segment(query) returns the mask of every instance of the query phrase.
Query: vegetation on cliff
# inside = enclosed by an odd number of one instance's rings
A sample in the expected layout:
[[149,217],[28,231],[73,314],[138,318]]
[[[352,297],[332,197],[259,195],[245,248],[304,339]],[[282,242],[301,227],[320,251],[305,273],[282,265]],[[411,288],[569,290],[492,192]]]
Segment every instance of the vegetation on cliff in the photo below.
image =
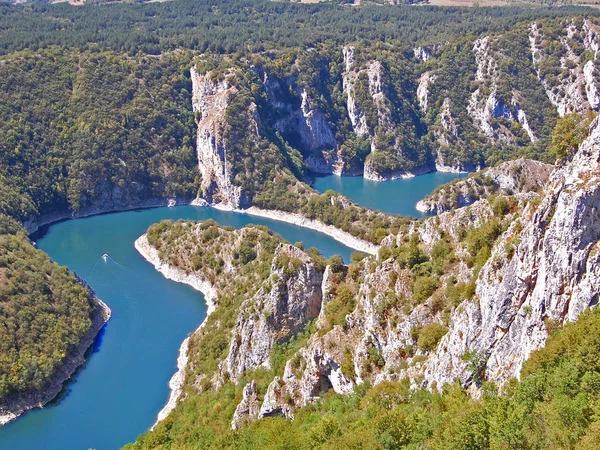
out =
[[[292,421],[279,417],[266,417],[234,431],[230,429],[232,416],[242,398],[243,386],[254,379],[259,402],[264,397],[274,376],[283,374],[285,360],[300,375],[306,362],[296,351],[323,336],[323,348],[335,353],[354,332],[348,321],[364,286],[369,296],[386,294],[386,302],[375,302],[378,317],[389,323],[402,321],[402,315],[417,309],[422,303],[435,320],[410,330],[412,344],[402,348],[400,371],[417,365],[438,343],[447,330],[443,321],[449,311],[474,294],[474,279],[456,282],[466,263],[475,277],[490,254],[495,241],[523,206],[517,206],[517,199],[507,198],[509,208],[503,211],[487,206],[490,215],[481,225],[453,230],[448,223],[439,223],[442,239],[426,244],[413,234],[382,250],[378,261],[356,255],[348,267],[343,266],[337,258],[332,258],[326,306],[317,323],[310,324],[291,339],[272,349],[269,369],[261,367],[246,371],[237,381],[223,377],[222,364],[231,348],[229,342],[242,316],[237,313],[244,299],[251,299],[263,283],[276,281],[271,272],[282,263],[288,268],[285,272],[292,276],[301,263],[288,259],[284,262],[272,262],[272,250],[281,240],[262,228],[246,227],[232,242],[233,231],[212,223],[166,222],[150,227],[148,237],[169,264],[210,277],[220,286],[218,307],[201,332],[192,336],[190,354],[194,361],[186,375],[185,396],[170,416],[126,449],[159,448],[289,448],[293,449],[340,448],[392,449],[397,448],[554,448],[591,449],[598,438],[597,405],[600,393],[599,339],[600,313],[596,310],[583,314],[579,320],[562,328],[555,325],[547,346],[533,354],[523,370],[521,381],[512,380],[500,394],[495,385],[486,381],[481,368],[482,355],[470,354],[462,355],[473,370],[473,384],[481,387],[482,396],[476,399],[457,382],[444,387],[441,393],[413,389],[408,380],[380,382],[374,386],[375,377],[386,363],[375,346],[370,348],[360,374],[366,382],[349,395],[339,395],[331,390],[322,393],[321,399],[296,410]],[[389,276],[390,281],[411,293],[403,300],[389,291],[376,293],[373,275],[394,266],[395,276]],[[240,279],[218,269],[229,265],[228,254],[237,255],[246,265],[231,260]],[[340,368],[356,377],[351,359]],[[308,252],[322,268],[327,262],[314,253]],[[260,315],[260,303],[255,303],[256,314]],[[292,406],[296,400],[288,394],[288,401]],[[227,300],[239,295],[238,300]]]

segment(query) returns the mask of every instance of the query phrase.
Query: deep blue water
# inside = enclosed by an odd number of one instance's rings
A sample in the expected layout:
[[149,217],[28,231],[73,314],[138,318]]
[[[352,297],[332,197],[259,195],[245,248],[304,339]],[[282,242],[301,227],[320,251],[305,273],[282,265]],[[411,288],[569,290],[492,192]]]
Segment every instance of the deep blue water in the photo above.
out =
[[460,174],[434,172],[412,178],[381,182],[368,181],[362,177],[340,177],[335,175],[316,178],[313,187],[321,192],[331,189],[344,195],[359,204],[373,209],[377,209],[387,213],[415,217],[423,217],[424,215],[415,209],[416,203],[440,185],[451,181],[456,178],[466,176],[466,174]]
[[[348,261],[351,250],[323,234],[280,222],[206,208],[184,206],[110,214],[63,222],[52,226],[46,236],[38,241],[38,247],[48,253],[54,260],[76,272],[94,288],[98,296],[111,307],[113,314],[86,366],[69,385],[65,397],[56,405],[33,411],[0,429],[0,450],[85,450],[91,448],[99,450],[116,449],[133,440],[151,426],[168,397],[168,381],[176,369],[176,359],[179,347],[184,338],[198,326],[205,316],[206,308],[201,294],[190,287],[167,280],[138,254],[132,244],[151,224],[166,218],[203,220],[211,218],[222,224],[240,227],[249,223],[260,223],[268,226],[291,242],[303,241],[306,247],[316,246],[326,257],[339,253]],[[105,251],[112,258],[105,264],[100,258]]]

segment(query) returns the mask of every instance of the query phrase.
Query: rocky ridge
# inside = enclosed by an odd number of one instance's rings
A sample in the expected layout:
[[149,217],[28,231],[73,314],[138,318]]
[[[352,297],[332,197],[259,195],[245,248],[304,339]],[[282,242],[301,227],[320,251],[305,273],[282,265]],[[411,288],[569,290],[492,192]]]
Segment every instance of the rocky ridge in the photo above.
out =
[[[347,394],[366,380],[376,383],[409,377],[413,387],[439,388],[457,378],[477,391],[480,380],[488,379],[501,386],[517,375],[530,352],[544,345],[550,327],[574,320],[580,312],[598,303],[600,270],[600,229],[597,224],[600,196],[600,122],[595,120],[590,135],[571,162],[553,172],[542,195],[531,192],[519,193],[506,197],[512,204],[509,212],[501,217],[485,199],[416,224],[410,231],[383,241],[393,254],[403,255],[407,245],[418,235],[417,247],[433,258],[443,241],[452,249],[445,261],[456,261],[445,268],[433,293],[415,303],[416,290],[411,279],[423,269],[407,269],[402,256],[388,259],[380,252],[381,262],[365,259],[351,270],[357,278],[355,298],[356,304],[341,325],[333,323],[329,306],[341,285],[339,277],[332,282],[331,267],[325,271],[322,286],[323,304],[317,325],[319,330],[286,364],[283,373],[271,382],[262,400],[247,386],[248,394],[237,409],[235,425],[273,414],[293,418],[295,410],[317,399],[324,391],[331,389],[340,394]],[[500,225],[498,237],[483,265],[476,272],[469,261],[470,236],[464,241],[465,228],[476,230],[495,221]],[[456,298],[452,291],[459,287],[463,293]],[[452,306],[447,304],[450,297],[459,300]],[[343,284],[352,282],[342,276]],[[247,407],[250,396],[254,406]],[[431,333],[437,336],[428,341]]]
[[[192,105],[198,125],[197,148],[199,170],[202,176],[201,194],[211,203],[226,203],[235,208],[248,208],[261,185],[248,186],[258,170],[289,170],[297,179],[305,180],[308,172],[343,175],[361,175],[376,182],[433,171],[472,172],[484,166],[492,148],[508,153],[528,146],[541,155],[548,143],[554,120],[571,111],[582,113],[600,108],[596,59],[599,46],[598,26],[587,18],[553,22],[534,22],[501,35],[488,34],[459,44],[444,43],[412,49],[412,55],[389,48],[374,49],[356,44],[347,44],[336,49],[301,51],[279,59],[262,55],[237,61],[223,61],[221,69],[199,74],[197,67],[191,70],[193,93]],[[250,100],[242,109],[232,110],[232,104],[241,98]],[[247,150],[233,149],[233,143],[244,139]],[[450,60],[461,60],[460,66],[451,65]]]
[[545,186],[555,166],[528,159],[519,159],[504,163],[492,168],[484,170],[463,180],[459,180],[442,186],[416,204],[416,209],[422,212],[434,214],[470,205],[478,200],[496,193],[507,195],[518,193],[540,192]]

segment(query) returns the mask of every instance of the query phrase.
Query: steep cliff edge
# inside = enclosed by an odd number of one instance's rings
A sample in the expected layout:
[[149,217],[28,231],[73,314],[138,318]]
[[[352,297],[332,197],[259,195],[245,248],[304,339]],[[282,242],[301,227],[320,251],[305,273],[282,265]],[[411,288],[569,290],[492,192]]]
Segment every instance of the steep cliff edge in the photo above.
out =
[[570,162],[553,173],[545,192],[545,197],[537,209],[529,211],[530,219],[522,223],[523,231],[517,232],[518,221],[499,240],[478,278],[475,297],[464,304],[454,312],[452,319],[454,325],[450,333],[442,340],[425,373],[428,382],[445,383],[459,375],[465,381],[472,376],[458,356],[467,352],[480,355],[485,363],[483,371],[485,377],[501,385],[514,376],[518,376],[522,365],[532,351],[543,346],[550,326],[575,320],[582,311],[597,304],[600,291],[600,214],[600,122],[597,118],[592,124],[590,135]]
[[493,202],[484,197],[465,207],[450,210],[422,221],[413,221],[399,232],[384,239],[377,258],[357,256],[348,267],[333,259],[328,263],[317,255],[281,242],[263,229],[228,230],[208,224],[160,224],[158,251],[165,262],[186,268],[195,257],[197,267],[215,269],[215,279],[228,288],[219,292],[220,305],[208,322],[210,326],[190,337],[190,361],[181,404],[193,404],[202,410],[227,392],[227,420],[232,429],[244,428],[247,423],[273,416],[293,418],[330,392],[345,396],[369,386],[398,382],[415,390],[426,388],[434,391],[457,380],[476,395],[485,380],[501,388],[519,374],[529,354],[543,346],[550,331],[576,319],[581,312],[597,304],[600,293],[600,119],[592,123],[590,135],[570,160],[553,170],[547,182],[515,178],[515,167],[546,175],[550,168],[523,159],[497,171],[501,187]]
[[[321,287],[326,260],[313,250],[306,252],[288,243],[263,227],[248,226],[240,230],[220,226],[210,221],[201,223],[164,221],[149,228],[148,232],[136,242],[136,247],[168,277],[187,283],[203,291],[209,291],[212,313],[188,341],[184,352],[185,368],[180,370],[175,388],[177,395],[173,396],[168,412],[174,408],[180,397],[213,389],[218,390],[227,384],[243,381],[248,374],[262,369],[268,373],[273,369],[272,353],[276,347],[284,346],[304,332],[305,328],[320,315],[322,300]],[[215,338],[219,342],[218,349],[210,350],[210,356],[206,354]],[[246,396],[252,396],[252,388],[248,386]],[[241,423],[246,419],[240,417],[234,424]]]

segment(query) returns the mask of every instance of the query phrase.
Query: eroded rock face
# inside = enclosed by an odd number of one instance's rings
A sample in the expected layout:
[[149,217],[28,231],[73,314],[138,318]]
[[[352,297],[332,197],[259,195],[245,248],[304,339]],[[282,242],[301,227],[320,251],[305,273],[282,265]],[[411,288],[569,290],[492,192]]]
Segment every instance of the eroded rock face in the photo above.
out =
[[[231,96],[237,94],[237,89],[232,83],[233,74],[228,72],[223,79],[216,81],[212,79],[212,73],[200,74],[191,67],[192,91],[192,105],[198,127],[196,148],[199,168],[202,178],[201,187],[204,197],[215,203],[224,203],[234,208],[246,207],[250,206],[250,200],[240,186],[236,186],[232,182],[231,156],[227,155],[228,146],[226,136],[226,112]],[[248,112],[254,125],[252,128],[255,134],[259,134],[259,123],[256,111],[256,105],[252,104]]]
[[[476,77],[479,87],[472,93],[467,110],[480,130],[493,141],[499,140],[509,144],[514,143],[515,139],[510,130],[492,125],[492,120],[496,118],[503,118],[513,122],[518,122],[524,130],[532,143],[538,140],[528,122],[526,114],[519,105],[518,95],[514,91],[509,103],[498,96],[498,84],[499,72],[498,59],[503,57],[491,49],[491,37],[486,37],[474,41],[473,50],[477,65]],[[482,91],[488,92],[487,96],[482,94]]]
[[[597,109],[600,105],[598,94],[598,81],[593,72],[599,46],[598,33],[598,27],[586,18],[580,26],[573,22],[566,25],[563,35],[559,40],[564,54],[560,60],[561,77],[548,77],[541,70],[541,65],[547,57],[546,48],[550,43],[537,23],[532,23],[529,28],[529,38],[532,61],[538,77],[544,88],[549,99],[556,108],[560,116],[573,112],[584,113],[590,109]],[[584,48],[593,54],[593,59],[583,64],[581,58],[572,47],[570,40],[578,41]]]
[[[262,77],[263,85],[268,95],[270,104],[277,112],[279,117],[272,127],[299,145],[303,152],[307,166],[312,172],[327,174],[336,173],[337,151],[337,143],[329,125],[326,120],[323,111],[315,107],[305,87],[297,86],[297,77],[293,76],[282,80],[274,78],[262,69],[255,69]],[[290,93],[290,89],[294,93],[293,97]]]
[[[338,394],[348,394],[353,392],[354,385],[353,381],[343,374],[339,363],[329,354],[318,347],[315,347],[301,352],[301,358],[288,361],[282,378],[276,377],[269,387],[259,413],[259,418],[282,415],[293,420],[294,409],[302,407],[318,399],[322,393],[331,388]],[[304,364],[304,370],[300,367],[294,367],[299,364]],[[295,374],[300,371],[299,377]]]
[[520,242],[512,255],[506,253],[506,245],[517,233],[514,227],[508,230],[495,246],[491,257],[483,268],[477,282],[476,297],[457,308],[452,318],[453,328],[440,344],[425,373],[427,383],[448,384],[456,375],[466,382],[472,376],[461,357],[467,351],[480,356],[485,362],[485,376],[501,386],[511,377],[518,376],[524,362],[532,351],[543,346],[548,334],[547,327],[549,322],[562,323],[575,320],[580,312],[597,303],[600,290],[600,135],[600,123],[597,118],[592,125],[591,134],[571,161],[552,175],[545,197],[519,235]]
[[[520,214],[513,214],[510,227],[497,241],[476,282],[474,296],[466,299],[453,310],[450,320],[445,321],[433,297],[410,309],[400,308],[401,299],[412,297],[410,274],[392,258],[381,263],[373,271],[366,260],[354,310],[346,317],[345,326],[336,325],[329,329],[326,314],[321,313],[317,326],[321,329],[286,365],[284,374],[271,383],[258,417],[281,415],[292,419],[296,409],[316,400],[324,391],[331,389],[343,395],[367,379],[373,383],[408,378],[413,388],[438,388],[459,378],[465,385],[475,385],[476,376],[494,381],[501,387],[510,379],[518,375],[524,362],[532,351],[545,344],[548,324],[575,320],[580,312],[597,303],[600,290],[600,121],[596,120],[590,137],[570,163],[554,172],[547,182],[531,180],[534,173],[546,174],[551,168],[524,160],[497,169],[495,175],[503,189],[533,189],[532,185],[546,185],[545,196],[539,207],[530,199],[540,195],[527,191],[513,196]],[[489,202],[483,198],[468,207],[447,212],[413,225],[408,231],[385,240],[382,245],[400,244],[415,232],[423,246],[431,246],[443,239],[461,243],[464,223],[479,227],[496,217]],[[434,323],[447,325],[449,331],[433,349],[408,350],[415,345],[413,330]],[[473,271],[462,261],[440,279],[442,286],[452,278],[454,283],[466,283],[473,279]],[[333,273],[329,272],[325,278],[323,304],[327,305]],[[514,182],[515,177],[508,177],[515,167],[520,167],[527,181]],[[467,249],[455,249],[458,258],[465,258]]]
[[259,408],[256,383],[253,380],[245,386],[243,390],[243,398],[236,408],[231,424],[232,429],[238,429],[246,423],[256,420],[258,416]]
[[304,328],[308,322],[318,317],[321,309],[323,273],[309,256],[301,250],[289,244],[280,244],[275,253],[269,280],[257,293],[253,298],[249,299],[241,306],[236,325],[233,329],[227,357],[220,366],[221,378],[227,377],[232,380],[237,380],[246,371],[260,367],[270,368],[270,354],[275,344],[285,342]]

